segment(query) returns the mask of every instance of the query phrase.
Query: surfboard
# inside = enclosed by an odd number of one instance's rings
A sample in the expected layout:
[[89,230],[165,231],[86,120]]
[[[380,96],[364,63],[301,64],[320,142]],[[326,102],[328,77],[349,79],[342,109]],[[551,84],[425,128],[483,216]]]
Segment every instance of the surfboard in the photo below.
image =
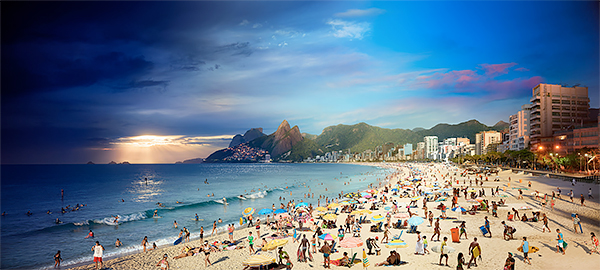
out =
[[243,217],[240,217],[239,223],[241,226],[244,222],[244,221]]
[[204,219],[200,219],[196,220],[197,219],[193,218],[190,220],[197,221],[204,221]]
[[248,199],[242,196],[237,196],[238,199],[246,200]]
[[[540,250],[539,249],[539,248],[534,246],[530,246],[529,248],[529,252],[527,253],[534,253]],[[520,246],[517,250],[520,252],[523,252],[522,246],[521,248]]]
[[176,245],[177,245],[182,242],[182,237],[180,237],[176,240],[175,240],[173,244]]
[[157,219],[158,218],[164,218],[161,216],[153,216],[153,218]]

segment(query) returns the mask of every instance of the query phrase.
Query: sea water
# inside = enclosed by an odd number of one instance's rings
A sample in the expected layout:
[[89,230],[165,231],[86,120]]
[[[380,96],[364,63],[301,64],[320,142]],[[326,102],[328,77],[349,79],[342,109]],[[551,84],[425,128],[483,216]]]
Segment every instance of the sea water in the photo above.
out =
[[[378,167],[344,164],[175,164],[153,165],[1,165],[1,211],[6,213],[1,218],[1,269],[24,269],[49,268],[53,267],[53,255],[60,249],[64,261],[60,266],[66,266],[92,262],[91,248],[98,240],[105,248],[105,259],[140,252],[143,237],[147,235],[150,245],[155,242],[159,247],[173,244],[183,226],[190,230],[193,238],[198,238],[200,226],[204,227],[205,237],[210,235],[213,221],[221,218],[223,223],[218,224],[220,230],[233,223],[237,225],[243,209],[253,207],[258,211],[263,208],[278,207],[282,199],[308,202],[316,206],[319,195],[334,197],[341,191],[350,192],[365,188],[379,179],[383,179],[387,171]],[[94,238],[85,239],[91,229],[96,234]],[[114,244],[117,238],[124,244],[117,249]],[[304,198],[309,191],[317,198]],[[84,204],[76,211],[70,211],[78,204]],[[158,211],[159,218],[153,218],[154,209]],[[193,220],[196,213],[203,220],[197,221]],[[69,205],[67,212],[61,214],[61,209]],[[243,194],[248,199],[244,200],[236,197]],[[179,228],[173,228],[174,221],[178,222]],[[118,223],[114,223],[114,216],[119,216]],[[63,223],[55,224],[56,217]],[[223,204],[223,198],[227,199],[228,205]],[[157,206],[158,201],[162,203],[163,207]]]

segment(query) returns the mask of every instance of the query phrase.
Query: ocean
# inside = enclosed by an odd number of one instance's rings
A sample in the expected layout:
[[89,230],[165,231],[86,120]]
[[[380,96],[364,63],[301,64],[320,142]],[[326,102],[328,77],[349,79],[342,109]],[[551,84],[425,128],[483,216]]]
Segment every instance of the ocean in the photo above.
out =
[[[54,267],[53,256],[59,249],[64,260],[63,267],[92,262],[91,248],[97,240],[105,247],[105,259],[141,251],[141,240],[147,235],[151,246],[155,242],[159,247],[172,245],[182,227],[186,227],[192,232],[192,238],[198,238],[200,226],[204,226],[205,236],[210,235],[213,221],[221,218],[224,222],[218,225],[222,231],[227,224],[238,224],[243,208],[252,207],[257,210],[280,204],[279,198],[301,200],[316,205],[319,194],[334,198],[339,191],[350,192],[364,189],[370,184],[384,178],[388,171],[379,167],[348,164],[286,164],[268,163],[264,164],[174,164],[152,165],[1,165],[1,211],[6,213],[1,218],[1,269],[42,269]],[[96,234],[94,238],[85,239],[91,229]],[[124,244],[117,249],[114,244],[117,238]],[[315,198],[304,198],[308,192],[316,194]],[[84,205],[78,210],[72,211],[78,203]],[[159,218],[153,218],[154,209],[158,211]],[[202,221],[193,220],[196,212]],[[236,197],[243,194],[248,199],[244,200]],[[114,216],[119,216],[118,224],[114,223]],[[179,228],[172,227],[175,220],[179,224]],[[221,204],[224,197],[229,205]],[[71,206],[62,214],[61,209]],[[57,225],[56,218],[63,222]],[[164,206],[157,206],[160,201]]]

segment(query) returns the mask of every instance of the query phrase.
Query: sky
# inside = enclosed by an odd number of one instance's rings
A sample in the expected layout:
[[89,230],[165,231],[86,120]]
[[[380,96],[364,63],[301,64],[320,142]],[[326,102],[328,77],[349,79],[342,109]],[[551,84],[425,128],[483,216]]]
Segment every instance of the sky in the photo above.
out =
[[1,164],[48,164],[124,161],[135,163],[167,163],[205,156],[227,146],[232,136],[260,126],[268,134],[274,132],[284,119],[304,132],[318,135],[328,125],[363,123],[387,128],[430,128],[439,123],[455,124],[475,118],[488,126],[507,119],[529,101],[533,87],[539,83],[589,86],[590,107],[599,108],[599,3],[594,1],[566,2],[449,2],[346,2],[340,1],[322,2],[6,2],[2,3],[1,62]]

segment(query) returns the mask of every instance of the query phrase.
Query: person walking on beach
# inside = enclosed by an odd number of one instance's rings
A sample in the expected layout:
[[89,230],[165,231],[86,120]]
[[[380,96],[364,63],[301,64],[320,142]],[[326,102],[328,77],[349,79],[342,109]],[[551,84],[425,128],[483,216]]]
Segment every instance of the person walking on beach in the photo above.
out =
[[190,241],[190,236],[191,234],[189,230],[185,227],[183,228],[185,241],[188,242]]
[[212,237],[215,233],[216,235],[217,223],[215,220],[213,223],[212,233],[211,231],[211,235]]
[[476,259],[477,261],[477,257],[479,257],[481,253],[481,248],[478,242],[476,237],[474,237],[474,241],[470,244],[469,249],[469,253],[471,256],[471,257],[468,263],[467,268],[470,268],[471,264],[471,263],[473,260],[474,266],[477,266]]
[[432,227],[433,219],[434,216],[433,215],[432,211],[429,211],[429,213],[428,217],[430,225],[429,227]]
[[249,243],[249,247],[250,255],[254,254],[255,252],[254,248],[253,247],[254,241],[254,237],[252,236],[252,232],[249,232],[249,236],[247,238]]
[[202,225],[201,227],[200,230],[200,240],[203,241],[204,230]]
[[143,248],[143,252],[146,252],[146,246],[148,242],[148,239],[146,235],[143,239],[141,244]]
[[[299,248],[300,248],[304,259],[307,261],[307,258],[306,253],[309,248],[309,243],[308,239],[307,239],[305,234],[303,234],[303,237],[300,243]],[[309,253],[310,255],[310,250]]]
[[563,234],[561,233],[559,229],[556,229],[557,234],[558,232],[557,239],[558,243],[557,244],[557,248],[556,253],[561,252],[562,252],[563,255],[565,255],[565,251],[564,242]]
[[[94,252],[93,256],[93,260],[95,264],[95,269],[102,269],[103,267],[103,263],[102,259],[103,255],[103,251],[105,250],[103,246],[99,244],[99,241],[96,241],[95,247],[94,245],[91,250]],[[100,263],[100,267],[98,267],[98,263]]]
[[234,243],[233,236],[234,228],[234,224],[230,224],[228,227],[228,235],[230,242]]
[[594,232],[589,233],[591,234],[592,247],[590,251],[590,255],[591,255],[595,252],[599,254],[600,254],[600,251],[598,251],[598,247],[600,244],[599,240],[597,238],[594,233]]
[[485,216],[484,219],[485,219],[485,223],[484,225],[488,232],[490,236],[491,239],[492,235],[490,228],[490,223],[487,216]]
[[523,259],[524,257],[523,261],[527,261],[531,266],[531,264],[530,260],[528,256],[529,250],[529,244],[526,237],[523,237],[523,240],[520,247],[522,250],[524,254]]
[[60,268],[60,263],[63,259],[61,257],[61,252],[59,249],[56,254],[54,256],[55,263],[54,267],[57,268],[57,267]]
[[[386,223],[385,228],[384,235],[381,241],[381,243],[387,243],[389,242],[389,228]],[[385,239],[385,242],[384,241]]]
[[204,244],[202,248],[203,252],[205,255],[205,267],[211,266],[212,264],[209,257],[210,255],[210,246],[208,245],[208,241],[204,241]]
[[585,206],[585,202],[584,204],[585,201],[585,199],[582,193],[580,196],[581,206]]
[[446,237],[444,237],[440,249],[440,254],[439,265],[443,265],[442,262],[442,258],[446,257],[446,261],[445,266],[449,266],[448,263],[448,254],[444,253],[444,249],[446,245],[447,246],[446,242],[448,238]]
[[440,230],[439,217],[437,218],[436,219],[434,230],[434,233],[431,238],[433,242],[434,235],[435,237],[437,234],[437,240],[435,241],[439,241],[440,234]]
[[548,226],[548,219],[546,214],[544,212],[543,217],[543,231],[541,232],[545,232],[545,231],[547,228],[549,232],[551,232],[550,228]]
[[468,239],[466,229],[466,222],[464,221],[463,220],[460,226],[459,225],[460,229],[460,233],[459,238],[460,239],[464,233],[465,236],[465,239]]
[[417,231],[417,241],[415,247],[415,255],[424,255],[423,241],[421,235],[420,236],[420,231]]
[[169,264],[167,260],[168,255],[164,253],[163,258],[155,265],[161,267],[161,270],[169,270]]

